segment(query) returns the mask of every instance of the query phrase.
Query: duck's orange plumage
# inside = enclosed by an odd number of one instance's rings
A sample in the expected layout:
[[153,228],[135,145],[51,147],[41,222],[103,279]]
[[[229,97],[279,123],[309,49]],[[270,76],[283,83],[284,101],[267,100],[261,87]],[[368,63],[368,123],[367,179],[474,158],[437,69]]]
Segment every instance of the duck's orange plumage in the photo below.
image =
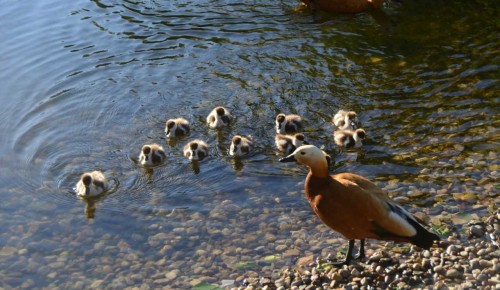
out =
[[384,191],[367,179],[356,174],[346,173],[332,175],[328,174],[328,166],[323,152],[317,147],[310,145],[305,145],[296,149],[291,155],[281,160],[283,162],[295,161],[308,166],[310,170],[305,183],[306,196],[313,210],[326,225],[345,236],[349,241],[349,248],[345,264],[350,262],[354,240],[361,240],[360,256],[364,256],[364,239],[374,239],[401,242],[409,242],[423,248],[429,248],[435,240],[439,240],[438,236],[428,231],[408,212],[388,198]]

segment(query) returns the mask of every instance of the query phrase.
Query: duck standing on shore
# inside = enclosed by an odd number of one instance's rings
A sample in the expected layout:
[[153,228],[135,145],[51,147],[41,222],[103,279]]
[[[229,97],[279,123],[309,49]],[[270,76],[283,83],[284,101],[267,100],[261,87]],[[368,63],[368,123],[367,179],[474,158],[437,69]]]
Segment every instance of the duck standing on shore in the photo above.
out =
[[367,179],[356,174],[346,173],[330,175],[328,171],[327,161],[323,151],[312,145],[305,145],[298,148],[290,155],[280,160],[282,162],[289,162],[296,161],[310,168],[304,185],[306,197],[317,216],[330,228],[340,233],[349,240],[349,246],[345,260],[334,264],[338,266],[348,264],[354,258],[352,254],[355,240],[360,240],[359,255],[355,258],[365,258],[365,239],[374,239],[401,242],[408,242],[426,249],[430,248],[434,241],[440,240],[437,235],[426,230],[415,217],[389,198],[384,191]]

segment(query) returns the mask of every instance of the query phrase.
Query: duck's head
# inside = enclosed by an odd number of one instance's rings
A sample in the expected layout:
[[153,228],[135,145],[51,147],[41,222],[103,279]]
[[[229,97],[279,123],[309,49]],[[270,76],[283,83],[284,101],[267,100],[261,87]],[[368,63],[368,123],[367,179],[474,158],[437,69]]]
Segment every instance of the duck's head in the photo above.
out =
[[237,135],[232,138],[232,143],[236,146],[237,146],[241,143],[242,139],[241,136]]
[[282,123],[284,122],[286,117],[285,114],[281,113],[277,115],[276,118],[276,122],[278,123]]
[[328,162],[326,157],[324,151],[313,145],[304,145],[299,147],[291,154],[284,158],[280,159],[280,162],[291,162],[295,161],[301,164],[305,165],[309,167],[313,175],[318,176],[328,176]]
[[218,116],[224,116],[225,114],[225,109],[222,107],[218,107],[215,109]]
[[144,145],[141,150],[144,156],[146,162],[147,161],[148,161],[149,154],[151,153],[151,146],[147,145]]
[[298,133],[294,135],[294,139],[293,142],[294,146],[298,147],[302,145],[309,145],[309,144],[305,139],[305,138],[304,134],[300,133]]
[[89,174],[86,173],[81,176],[82,183],[84,184],[85,188],[85,196],[88,196],[90,193],[90,186],[92,182],[92,176]]
[[355,132],[355,133],[360,139],[364,140],[367,136],[365,130],[361,129],[357,129]]
[[168,120],[166,123],[166,128],[165,133],[167,136],[168,137],[173,129],[174,129],[175,124],[176,125],[174,120]]

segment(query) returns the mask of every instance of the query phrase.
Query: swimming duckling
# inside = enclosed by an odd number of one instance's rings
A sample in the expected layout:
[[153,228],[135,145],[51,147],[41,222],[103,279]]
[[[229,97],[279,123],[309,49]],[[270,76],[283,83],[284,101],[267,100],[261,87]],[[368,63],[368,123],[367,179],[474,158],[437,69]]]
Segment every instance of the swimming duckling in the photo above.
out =
[[353,111],[348,111],[340,110],[334,115],[333,120],[333,122],[336,127],[341,130],[355,130],[359,124],[359,120],[357,114]]
[[227,109],[221,106],[214,108],[207,117],[206,121],[211,128],[219,128],[223,127],[228,126],[230,122],[232,117]]
[[190,130],[189,122],[186,119],[182,118],[178,118],[176,119],[170,119],[166,121],[165,134],[167,138],[171,138],[186,135]]
[[275,144],[279,151],[284,152],[288,154],[292,153],[296,148],[302,145],[309,144],[305,139],[305,138],[304,134],[300,133],[298,133],[294,135],[293,136],[280,134],[276,134],[275,139]]
[[276,132],[279,134],[285,134],[298,132],[302,127],[302,118],[298,115],[294,114],[286,115],[282,113],[281,113],[276,116]]
[[76,194],[81,197],[96,196],[106,191],[108,187],[106,178],[101,171],[93,171],[91,172],[87,172],[81,175],[80,179],[76,185]]
[[245,155],[249,153],[252,146],[252,143],[251,138],[247,138],[239,135],[237,135],[232,138],[232,142],[230,146],[229,154],[232,156],[240,156]]
[[166,159],[166,155],[164,150],[163,147],[157,144],[147,144],[142,147],[141,152],[139,156],[139,161],[141,165],[150,166],[157,165],[161,163]]
[[334,139],[336,144],[341,147],[352,148],[359,148],[363,145],[362,142],[366,137],[366,132],[362,129],[356,129],[355,131],[349,130],[343,130],[335,131],[334,134]]
[[401,242],[408,242],[426,249],[430,248],[434,241],[440,240],[437,235],[428,231],[420,224],[418,220],[396,203],[389,199],[385,192],[369,180],[359,175],[348,173],[342,173],[334,175],[329,175],[326,158],[323,151],[312,145],[305,145],[298,148],[290,155],[280,160],[282,162],[289,162],[296,161],[310,168],[304,185],[306,197],[317,216],[330,228],[340,233],[349,240],[349,246],[345,260],[335,265],[345,265],[350,263],[355,240],[361,240],[358,258],[363,258],[365,254],[364,247],[365,239],[374,239]]
[[203,160],[207,155],[208,157],[208,145],[204,141],[197,139],[186,144],[183,149],[184,155],[186,157],[193,161],[199,161]]

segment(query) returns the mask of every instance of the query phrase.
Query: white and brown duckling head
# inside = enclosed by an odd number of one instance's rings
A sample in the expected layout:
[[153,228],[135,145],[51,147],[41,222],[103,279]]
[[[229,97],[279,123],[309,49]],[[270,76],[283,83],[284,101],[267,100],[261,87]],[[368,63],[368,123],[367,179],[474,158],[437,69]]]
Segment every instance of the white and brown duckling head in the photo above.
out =
[[229,154],[232,156],[241,156],[249,154],[250,151],[252,146],[252,142],[251,138],[247,138],[239,135],[237,135],[232,138],[232,141],[230,147]]
[[298,133],[294,135],[293,136],[280,134],[276,134],[275,139],[275,143],[278,150],[287,154],[291,153],[298,147],[305,144],[310,144],[305,140],[305,136],[301,133]]
[[302,127],[302,118],[298,115],[293,114],[287,115],[281,113],[276,116],[276,133],[281,134],[286,134],[298,132]]
[[189,133],[190,129],[189,123],[186,119],[182,118],[178,118],[176,119],[170,119],[166,121],[165,134],[166,137],[169,138],[177,137],[186,135]]
[[141,152],[139,156],[139,161],[141,165],[150,166],[152,166],[160,164],[166,159],[166,155],[164,150],[163,147],[157,144],[147,144],[142,147]]
[[215,108],[214,108],[207,117],[206,121],[210,128],[220,128],[228,126],[230,124],[232,117],[229,111],[229,110],[224,107],[220,106],[219,106]]
[[367,137],[366,133],[363,129],[359,128],[361,129],[356,129],[355,131],[349,130],[343,130],[335,131],[334,134],[334,139],[336,144],[341,147],[350,148],[360,148],[363,144],[363,140]]
[[358,127],[359,123],[359,120],[356,112],[352,111],[348,111],[340,110],[334,115],[333,121],[336,127],[341,130],[354,130]]
[[204,141],[197,139],[186,144],[183,149],[184,155],[184,156],[193,161],[200,161],[204,159],[204,158],[208,156],[208,145]]
[[106,178],[101,171],[93,171],[91,172],[87,172],[82,174],[79,181],[76,185],[76,194],[81,197],[85,197],[96,196],[106,191],[108,187]]

